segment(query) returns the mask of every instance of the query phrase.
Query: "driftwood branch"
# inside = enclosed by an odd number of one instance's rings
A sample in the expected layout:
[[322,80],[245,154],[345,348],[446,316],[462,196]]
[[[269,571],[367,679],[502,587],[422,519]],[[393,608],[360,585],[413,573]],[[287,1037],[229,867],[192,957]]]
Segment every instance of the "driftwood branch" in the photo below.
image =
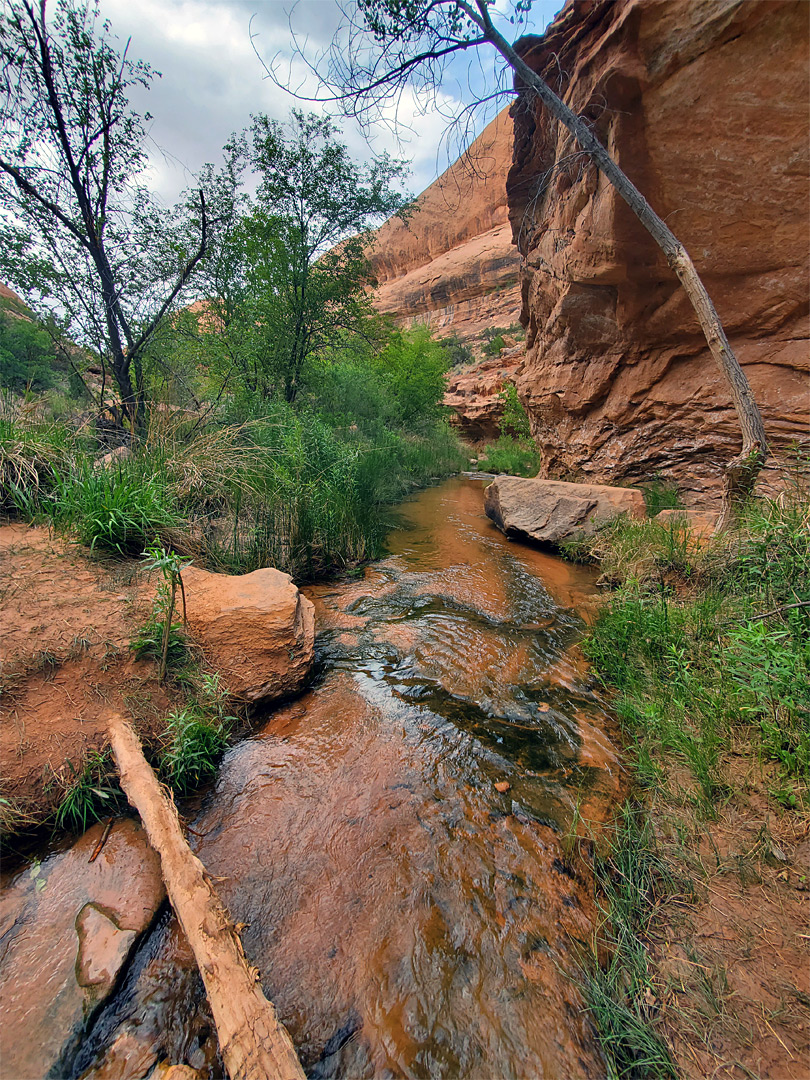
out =
[[748,618],[746,622],[754,622],[762,620],[784,612],[789,610],[806,607],[810,606],[810,600],[807,600],[783,605],[770,611]]
[[152,846],[159,855],[167,893],[193,951],[211,1005],[224,1064],[231,1080],[306,1080],[289,1034],[276,1016],[274,1006],[264,997],[256,970],[248,965],[238,933],[202,864],[191,851],[184,838],[174,802],[160,784],[144,756],[138,736],[124,718],[116,714],[109,719],[109,734],[124,793],[141,818]]

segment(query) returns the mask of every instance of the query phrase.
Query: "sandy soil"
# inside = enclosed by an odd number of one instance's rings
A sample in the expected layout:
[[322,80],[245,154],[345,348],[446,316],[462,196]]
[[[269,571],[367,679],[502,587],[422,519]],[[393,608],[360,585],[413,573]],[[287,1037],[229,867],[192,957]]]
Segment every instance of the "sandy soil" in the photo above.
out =
[[731,756],[728,769],[731,793],[717,808],[717,820],[702,820],[688,800],[690,781],[683,776],[684,805],[678,807],[657,802],[651,813],[674,862],[691,880],[693,894],[670,898],[655,921],[656,939],[653,950],[658,974],[659,1003],[665,1030],[684,1078],[733,1080],[755,1077],[765,1080],[806,1080],[810,1075],[810,816],[781,809],[767,791],[777,778],[748,755]]
[[65,787],[88,753],[102,749],[106,741],[105,718],[111,709],[123,711],[137,720],[143,731],[152,731],[171,704],[165,690],[157,684],[155,665],[150,661],[136,661],[128,650],[130,639],[149,614],[155,588],[136,561],[103,560],[54,536],[46,528],[12,524],[0,526],[0,766],[2,770],[2,798],[34,824],[44,818],[58,803]]

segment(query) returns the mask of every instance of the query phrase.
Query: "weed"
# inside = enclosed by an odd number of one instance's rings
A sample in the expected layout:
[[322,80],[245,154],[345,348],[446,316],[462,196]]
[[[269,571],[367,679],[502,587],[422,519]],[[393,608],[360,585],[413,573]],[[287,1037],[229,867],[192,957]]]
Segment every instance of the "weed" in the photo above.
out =
[[66,765],[69,776],[62,775],[58,781],[63,786],[64,792],[55,815],[55,829],[71,829],[77,832],[84,832],[90,823],[114,812],[118,805],[121,794],[119,788],[110,778],[108,754],[95,752],[86,758],[80,771],[69,760]]
[[159,756],[159,765],[161,773],[168,783],[181,794],[187,794],[215,775],[220,757],[226,746],[236,718],[226,713],[226,698],[220,689],[217,676],[204,676],[198,700],[181,710],[167,716],[163,747]]
[[[674,880],[667,866],[657,853],[652,829],[642,810],[628,802],[620,809],[613,827],[610,855],[597,860],[595,867],[604,906],[605,921],[595,941],[591,958],[584,962],[581,973],[586,1001],[595,1023],[607,1060],[610,1077],[621,1078],[676,1077],[677,1073],[667,1046],[655,1027],[657,1005],[646,942],[648,926],[657,901],[674,888]],[[608,959],[601,965],[597,959],[599,953],[607,953]]]
[[677,487],[666,482],[665,478],[658,472],[650,482],[641,486],[648,517],[654,518],[661,510],[679,508],[682,504]]

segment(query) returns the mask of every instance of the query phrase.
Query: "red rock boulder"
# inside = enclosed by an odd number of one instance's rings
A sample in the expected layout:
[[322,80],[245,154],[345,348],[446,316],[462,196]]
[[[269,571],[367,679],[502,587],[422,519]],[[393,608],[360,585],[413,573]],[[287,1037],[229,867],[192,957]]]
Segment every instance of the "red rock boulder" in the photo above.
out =
[[242,576],[217,574],[190,567],[182,572],[189,628],[201,646],[208,662],[221,674],[223,685],[229,692],[251,703],[266,702],[289,697],[301,688],[312,666],[314,647],[314,605],[302,596],[289,575],[273,568],[264,568]]
[[528,537],[539,542],[556,545],[570,539],[593,535],[600,526],[623,514],[636,518],[645,518],[646,510],[642,493],[635,489],[599,485],[501,476],[485,489],[485,513],[509,537]]

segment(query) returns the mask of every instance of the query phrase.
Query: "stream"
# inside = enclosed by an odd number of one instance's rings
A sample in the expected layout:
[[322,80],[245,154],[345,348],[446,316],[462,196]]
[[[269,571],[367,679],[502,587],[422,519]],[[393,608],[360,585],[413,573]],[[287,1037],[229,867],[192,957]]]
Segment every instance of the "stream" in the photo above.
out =
[[[482,514],[482,479],[465,475],[420,493],[399,507],[400,524],[389,536],[389,555],[359,578],[304,589],[316,605],[317,651],[315,678],[308,693],[275,711],[261,728],[226,754],[216,784],[198,802],[189,839],[242,930],[245,950],[290,1033],[310,1078],[470,1078],[493,1080],[600,1076],[605,1069],[572,975],[578,944],[588,941],[595,913],[586,874],[568,855],[577,818],[603,819],[618,795],[618,768],[605,714],[576,648],[595,598],[595,574],[528,546],[508,542]],[[206,1078],[223,1076],[201,979],[173,915],[165,903],[65,1067],[69,1077],[142,1077],[160,1060],[189,1063]]]

